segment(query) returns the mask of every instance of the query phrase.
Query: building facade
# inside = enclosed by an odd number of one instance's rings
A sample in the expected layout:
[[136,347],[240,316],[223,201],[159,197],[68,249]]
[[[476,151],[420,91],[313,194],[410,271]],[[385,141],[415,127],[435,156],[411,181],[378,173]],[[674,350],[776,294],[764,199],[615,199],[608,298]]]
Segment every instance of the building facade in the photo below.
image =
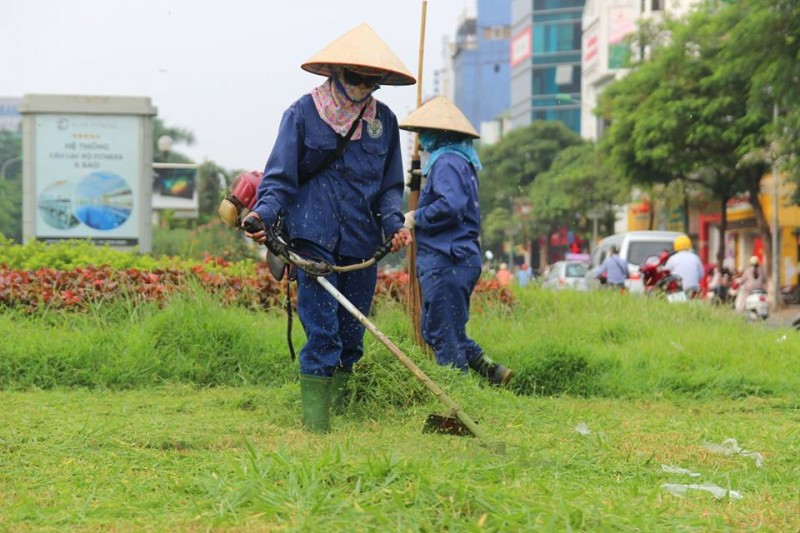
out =
[[594,115],[593,110],[597,105],[599,96],[611,82],[624,76],[629,70],[627,66],[632,55],[639,56],[643,52],[631,49],[627,38],[636,30],[638,21],[645,19],[659,19],[666,14],[677,17],[687,14],[692,7],[707,0],[586,0],[582,18],[582,57],[580,95],[580,133],[584,138],[597,140],[606,126],[601,118]]
[[509,41],[510,33],[510,0],[477,0],[477,17],[464,17],[459,23],[452,52],[453,92],[453,100],[475,128],[481,130],[481,125],[486,122],[492,124],[499,120],[509,107],[510,103]]
[[510,56],[511,70],[511,126],[515,128],[525,126],[536,120],[560,120],[578,134],[581,130],[581,57],[582,13],[585,0],[512,0],[511,8],[512,31]]

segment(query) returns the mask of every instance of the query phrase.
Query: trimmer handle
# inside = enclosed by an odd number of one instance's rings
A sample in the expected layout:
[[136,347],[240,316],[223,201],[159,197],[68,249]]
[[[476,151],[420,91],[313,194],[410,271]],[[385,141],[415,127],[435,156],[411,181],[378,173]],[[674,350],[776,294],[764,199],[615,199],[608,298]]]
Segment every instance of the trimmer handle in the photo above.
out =
[[261,220],[254,216],[253,217],[249,217],[244,220],[242,225],[243,229],[249,233],[254,234],[264,230],[265,226]]
[[373,257],[376,263],[382,259],[391,251],[392,245],[392,239],[390,238],[381,245],[376,251]]

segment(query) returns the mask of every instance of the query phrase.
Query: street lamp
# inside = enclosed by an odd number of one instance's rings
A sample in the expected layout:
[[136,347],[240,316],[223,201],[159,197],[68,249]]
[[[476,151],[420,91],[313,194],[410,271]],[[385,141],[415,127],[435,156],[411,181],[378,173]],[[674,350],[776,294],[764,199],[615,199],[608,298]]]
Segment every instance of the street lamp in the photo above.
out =
[[166,162],[167,159],[174,143],[173,138],[168,135],[161,135],[157,140],[157,147],[162,156],[162,159]]

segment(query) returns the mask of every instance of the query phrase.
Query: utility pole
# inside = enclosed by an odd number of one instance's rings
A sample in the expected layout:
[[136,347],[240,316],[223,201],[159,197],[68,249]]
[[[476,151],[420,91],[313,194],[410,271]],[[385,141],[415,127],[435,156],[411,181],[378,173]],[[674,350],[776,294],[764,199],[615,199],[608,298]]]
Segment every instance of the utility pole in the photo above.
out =
[[780,256],[778,248],[779,244],[779,219],[778,212],[779,208],[780,180],[778,165],[778,106],[775,102],[773,110],[773,121],[775,128],[775,138],[773,148],[772,168],[774,186],[772,211],[773,209],[771,238],[772,256],[771,260],[772,266],[772,278],[774,305],[776,311],[780,305],[779,264],[779,258]]

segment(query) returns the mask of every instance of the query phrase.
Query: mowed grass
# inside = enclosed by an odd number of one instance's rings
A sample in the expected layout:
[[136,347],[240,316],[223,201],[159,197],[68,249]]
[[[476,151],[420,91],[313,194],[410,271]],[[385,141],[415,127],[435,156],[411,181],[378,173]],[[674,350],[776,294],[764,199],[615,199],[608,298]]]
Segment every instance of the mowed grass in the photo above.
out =
[[[426,415],[445,409],[368,333],[365,355],[348,396],[348,413],[333,419],[333,432],[323,436],[302,431],[296,363],[290,362],[285,344],[285,317],[223,308],[207,297],[193,293],[162,308],[115,305],[80,315],[6,313],[0,317],[0,530],[21,531],[478,531],[610,531],[741,530],[796,531],[800,526],[800,401],[800,336],[789,330],[747,324],[726,312],[697,305],[683,306],[607,293],[553,293],[534,289],[520,293],[513,309],[475,300],[470,332],[492,356],[515,369],[517,377],[511,390],[488,389],[479,379],[435,366],[409,339],[409,326],[400,305],[379,302],[373,317],[381,328],[506,449],[501,453],[475,439],[421,433]],[[741,500],[693,489],[681,498],[661,488],[665,484],[711,484],[741,493]],[[706,447],[730,439],[765,459],[761,467],[752,455],[718,453]],[[663,471],[662,465],[691,470],[697,477]],[[295,342],[302,346],[302,329],[295,325]]]

